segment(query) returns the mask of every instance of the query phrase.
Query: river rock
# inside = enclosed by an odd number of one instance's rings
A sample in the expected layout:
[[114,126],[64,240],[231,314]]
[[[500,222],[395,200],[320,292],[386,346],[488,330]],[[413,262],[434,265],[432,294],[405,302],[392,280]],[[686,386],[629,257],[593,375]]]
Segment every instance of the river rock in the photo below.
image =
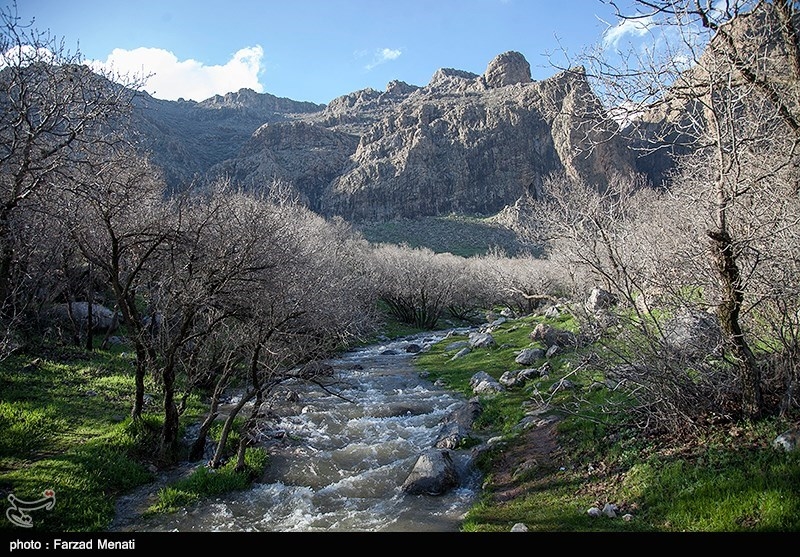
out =
[[442,449],[456,449],[470,435],[474,421],[479,416],[482,411],[482,406],[480,402],[477,398],[473,398],[455,410],[445,417],[444,422],[437,437],[435,447]]
[[458,474],[449,449],[432,449],[420,455],[414,467],[402,486],[404,492],[411,495],[441,495],[458,485]]

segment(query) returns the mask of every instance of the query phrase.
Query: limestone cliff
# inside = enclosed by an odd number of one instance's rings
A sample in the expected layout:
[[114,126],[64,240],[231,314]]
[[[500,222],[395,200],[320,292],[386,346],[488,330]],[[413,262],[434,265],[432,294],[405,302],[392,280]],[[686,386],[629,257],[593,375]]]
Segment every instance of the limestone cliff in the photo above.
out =
[[137,94],[133,116],[133,125],[142,146],[150,152],[154,162],[162,168],[169,187],[173,190],[183,189],[192,182],[202,178],[214,165],[238,156],[243,145],[263,123],[290,120],[308,112],[319,112],[325,106],[306,102],[301,102],[257,92],[247,89],[216,96],[201,102],[180,100],[170,101],[156,99],[144,92]]
[[410,218],[455,213],[491,216],[528,193],[537,197],[544,179],[553,172],[564,172],[602,187],[613,173],[633,169],[633,161],[625,146],[608,133],[614,122],[606,117],[581,68],[575,68],[541,81],[532,81],[529,62],[518,52],[504,52],[491,61],[482,75],[449,68],[438,69],[425,87],[392,80],[383,91],[364,89],[334,99],[326,106],[297,102],[244,90],[198,103],[159,101],[145,96],[138,116],[142,133],[176,189],[191,181],[227,178],[244,188],[267,189],[275,179],[292,188],[311,208],[325,215],[340,215],[349,220],[379,220],[398,217]]
[[526,194],[537,195],[547,174],[563,171],[603,187],[611,173],[634,168],[624,146],[609,136],[597,141],[612,122],[606,118],[580,67],[540,82],[532,82],[529,64],[519,52],[506,52],[493,59],[482,76],[454,69],[439,69],[424,88],[393,80],[383,92],[368,88],[333,100],[322,112],[304,114],[297,122],[275,122],[259,129],[235,157],[213,168],[212,176],[226,175],[247,187],[266,187],[273,177],[292,184],[313,209],[325,215],[339,215],[352,220],[380,220],[399,217],[408,218],[455,213],[489,216]]

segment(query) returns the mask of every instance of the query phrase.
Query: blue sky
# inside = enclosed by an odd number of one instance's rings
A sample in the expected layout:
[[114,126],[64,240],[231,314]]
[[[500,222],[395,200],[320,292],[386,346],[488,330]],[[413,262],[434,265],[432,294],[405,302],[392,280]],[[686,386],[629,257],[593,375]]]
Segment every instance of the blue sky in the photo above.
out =
[[[564,50],[576,60],[584,49],[600,43],[606,37],[637,31],[629,26],[616,28],[612,7],[599,0],[217,0],[17,0],[18,12],[24,22],[35,17],[35,26],[65,39],[68,49],[79,49],[85,59],[111,65],[122,73],[155,73],[144,89],[158,98],[200,100],[244,87],[282,97],[324,104],[343,94],[370,87],[381,90],[394,78],[418,86],[426,85],[437,68],[453,68],[481,74],[493,57],[510,50],[520,51],[531,64],[533,79],[543,79],[556,73],[555,65],[565,65]],[[0,5],[9,6],[10,0],[0,0]]]

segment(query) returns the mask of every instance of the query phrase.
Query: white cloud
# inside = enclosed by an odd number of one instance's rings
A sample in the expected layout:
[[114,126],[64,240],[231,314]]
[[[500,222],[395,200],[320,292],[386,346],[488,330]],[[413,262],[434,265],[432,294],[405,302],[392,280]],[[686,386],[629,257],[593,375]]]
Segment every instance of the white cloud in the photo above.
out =
[[379,65],[389,61],[394,60],[400,57],[403,52],[399,49],[394,49],[384,48],[376,51],[371,62],[365,66],[365,69],[370,70]]
[[622,39],[627,36],[641,37],[648,33],[655,23],[654,19],[649,16],[637,19],[625,19],[620,21],[617,25],[609,27],[603,34],[603,43],[604,47],[617,47]]
[[12,48],[4,52],[0,53],[0,69],[9,66],[25,66],[30,63],[37,62],[53,63],[56,59],[55,55],[48,49],[43,47],[37,48],[26,44]]
[[263,50],[260,45],[239,49],[225,65],[216,65],[208,66],[197,60],[189,59],[181,61],[173,53],[163,49],[142,47],[131,50],[114,49],[105,61],[92,61],[88,64],[95,69],[123,75],[144,77],[150,75],[143,88],[157,99],[176,100],[180,98],[202,101],[214,95],[237,91],[242,88],[249,88],[261,93],[264,89],[259,80]]

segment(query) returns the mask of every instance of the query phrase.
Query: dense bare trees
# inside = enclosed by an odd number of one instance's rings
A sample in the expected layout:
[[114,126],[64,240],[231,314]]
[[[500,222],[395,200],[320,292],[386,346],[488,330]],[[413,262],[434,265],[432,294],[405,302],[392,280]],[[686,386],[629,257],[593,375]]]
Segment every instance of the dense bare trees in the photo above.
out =
[[[96,74],[48,34],[19,21],[12,7],[2,13],[3,34],[0,44],[0,235],[0,302],[5,331],[18,332],[25,317],[30,325],[47,327],[47,309],[55,303],[87,303],[88,329],[74,331],[89,350],[95,345],[92,333],[93,304],[101,302],[113,308],[126,341],[132,344],[135,355],[135,383],[131,413],[135,421],[144,415],[146,385],[160,393],[163,422],[156,458],[166,463],[179,457],[179,419],[190,395],[209,393],[213,399],[208,424],[216,418],[220,393],[234,387],[242,390],[242,405],[230,413],[225,428],[229,433],[240,409],[250,403],[253,409],[243,428],[241,458],[264,395],[297,365],[325,357],[370,330],[374,301],[367,274],[364,242],[341,221],[329,222],[306,210],[276,187],[267,198],[239,193],[222,181],[201,192],[189,188],[181,195],[168,195],[163,179],[140,150],[125,124],[136,87],[126,87]],[[209,425],[204,425],[196,447],[202,447]]]
[[[620,130],[660,181],[650,190],[625,177],[605,189],[555,176],[545,188],[548,224],[536,230],[550,233],[550,254],[627,302],[620,316],[636,327],[625,329],[635,336],[613,342],[620,367],[613,369],[636,385],[650,419],[657,403],[665,421],[687,423],[714,412],[754,419],[765,413],[797,406],[795,349],[797,302],[796,250],[789,239],[797,235],[798,134],[797,7],[793,2],[732,1],[718,2],[642,0],[618,14],[622,22],[634,23],[658,42],[615,52],[608,49],[587,56],[587,71],[610,112],[620,118]],[[688,315],[713,315],[725,341],[721,353],[709,350],[699,359],[669,351],[672,320]]]
[[113,83],[83,65],[80,53],[68,51],[61,41],[19,19],[12,5],[0,12],[0,161],[0,306],[5,324],[13,321],[21,312],[20,284],[25,274],[25,261],[17,256],[25,254],[26,247],[20,244],[29,240],[24,233],[26,212],[70,174],[76,166],[89,163],[91,147],[112,142],[114,127],[126,117],[137,85],[134,80],[128,80],[127,87]]

